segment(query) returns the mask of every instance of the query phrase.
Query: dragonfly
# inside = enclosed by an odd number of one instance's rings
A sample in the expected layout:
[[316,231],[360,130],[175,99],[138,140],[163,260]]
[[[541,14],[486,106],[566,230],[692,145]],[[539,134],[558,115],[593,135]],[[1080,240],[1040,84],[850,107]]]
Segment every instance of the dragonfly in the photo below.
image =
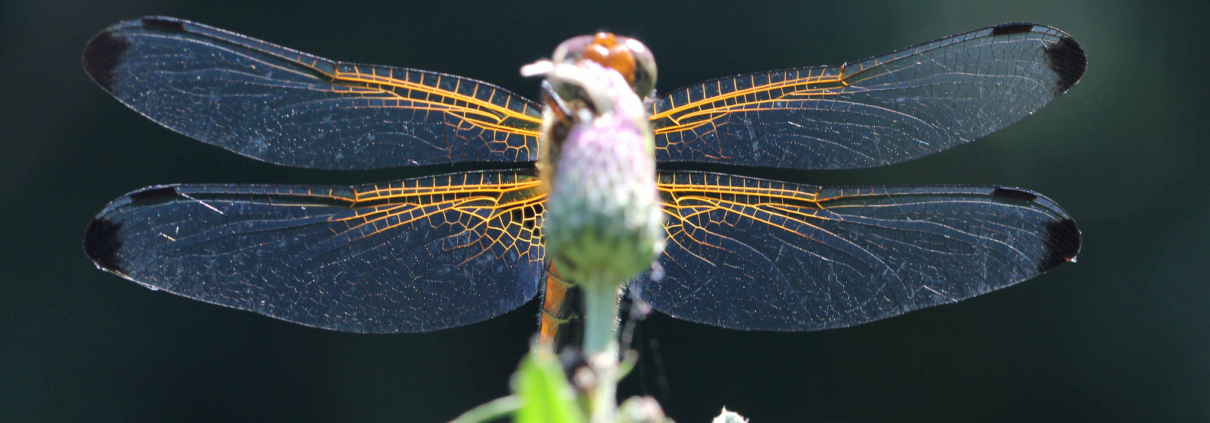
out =
[[[539,103],[485,82],[437,72],[334,61],[206,25],[168,17],[147,17],[114,24],[90,40],[82,56],[86,72],[99,86],[128,107],[172,131],[262,162],[298,168],[356,170],[462,163],[515,164],[512,170],[475,170],[360,185],[173,184],[144,187],[112,201],[91,220],[84,234],[84,251],[99,269],[157,290],[317,328],[360,333],[426,332],[479,322],[512,310],[542,294],[541,335],[550,340],[574,317],[573,282],[551,264],[545,240],[548,192],[538,168],[544,151],[543,114],[560,95],[547,93]],[[654,59],[643,59],[636,70],[654,144],[665,244],[656,266],[633,277],[628,288],[656,309],[677,318],[738,330],[803,331],[848,327],[972,297],[1023,282],[1076,259],[1082,234],[1072,217],[1055,202],[1036,192],[1012,187],[955,185],[824,187],[716,172],[666,169],[668,164],[827,170],[872,168],[913,160],[981,138],[1026,117],[1069,90],[1083,76],[1088,62],[1080,44],[1059,28],[1015,22],[978,29],[843,65],[796,68],[723,77],[656,95]]]

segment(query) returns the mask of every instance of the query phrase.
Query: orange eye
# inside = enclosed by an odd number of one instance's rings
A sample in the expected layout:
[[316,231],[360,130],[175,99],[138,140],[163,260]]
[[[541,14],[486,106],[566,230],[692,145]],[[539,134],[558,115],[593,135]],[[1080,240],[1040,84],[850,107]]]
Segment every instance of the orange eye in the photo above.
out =
[[607,47],[595,43],[586,46],[582,54],[583,59],[589,60],[608,67],[607,60],[611,53]]
[[604,32],[600,32],[595,35],[591,44],[585,46],[581,57],[599,64],[605,67],[613,69],[623,75],[629,84],[635,80],[635,60],[629,48],[623,44],[618,44],[615,34]]
[[616,38],[614,34],[607,32],[599,32],[594,36],[593,44],[600,45],[607,47],[611,47],[616,45]]
[[574,37],[565,41],[558,46],[552,55],[552,60],[557,63],[574,63],[580,60],[589,60],[620,73],[637,93],[644,96],[651,94],[656,78],[656,66],[651,53],[640,41],[606,32],[599,32],[595,34]]
[[635,60],[629,49],[622,45],[615,45],[609,49],[609,54],[606,58],[604,65],[615,70],[625,77],[628,83],[633,83],[635,76]]

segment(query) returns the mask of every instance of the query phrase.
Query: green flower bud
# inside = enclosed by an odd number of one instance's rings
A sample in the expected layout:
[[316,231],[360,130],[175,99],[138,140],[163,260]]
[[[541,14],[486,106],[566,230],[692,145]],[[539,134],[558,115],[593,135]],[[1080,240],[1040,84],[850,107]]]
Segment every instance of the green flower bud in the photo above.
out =
[[581,64],[576,81],[592,101],[592,107],[578,110],[572,127],[553,161],[544,229],[548,254],[561,273],[577,284],[622,284],[650,266],[663,249],[664,237],[662,204],[657,190],[653,139],[641,101],[619,74],[589,62]]

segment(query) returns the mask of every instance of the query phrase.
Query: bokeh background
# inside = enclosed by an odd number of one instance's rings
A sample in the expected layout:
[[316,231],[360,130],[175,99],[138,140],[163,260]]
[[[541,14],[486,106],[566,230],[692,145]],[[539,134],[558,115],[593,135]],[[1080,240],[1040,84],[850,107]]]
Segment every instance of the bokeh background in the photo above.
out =
[[1072,91],[1028,119],[977,142],[907,164],[867,171],[795,172],[753,170],[747,174],[817,184],[997,184],[1034,189],[1061,203],[1077,220],[1086,240],[1078,262],[1007,290],[858,327],[813,333],[768,333],[731,331],[653,315],[639,327],[644,360],[622,393],[655,395],[679,422],[705,422],[724,405],[762,423],[788,421],[1210,421],[1210,210],[1207,126],[1206,2],[927,1],[674,3],[620,2],[524,4],[453,1],[367,3],[302,0],[277,3],[209,0],[3,1],[0,9],[0,252],[0,421],[442,421],[508,392],[508,379],[535,328],[536,304],[480,324],[428,334],[358,335],[317,330],[155,292],[96,270],[81,252],[81,235],[88,220],[110,200],[138,187],[171,182],[272,183],[362,183],[414,176],[416,171],[342,172],[288,169],[257,162],[173,134],[120,105],[89,81],[80,64],[80,49],[95,32],[122,19],[157,13],[195,20],[335,59],[429,69],[485,80],[529,96],[537,92],[537,80],[520,78],[518,67],[546,55],[565,37],[606,29],[641,39],[656,53],[663,91],[714,77],[780,68],[852,61],[968,30],[1009,21],[1035,21],[1065,29],[1083,45],[1090,59],[1086,76]]

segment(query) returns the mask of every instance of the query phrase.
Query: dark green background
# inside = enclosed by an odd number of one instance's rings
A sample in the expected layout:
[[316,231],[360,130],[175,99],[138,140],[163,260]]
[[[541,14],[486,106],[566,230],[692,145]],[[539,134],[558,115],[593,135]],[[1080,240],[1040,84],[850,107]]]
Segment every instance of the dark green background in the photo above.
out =
[[0,162],[0,421],[441,421],[509,391],[507,381],[535,327],[535,304],[487,322],[435,333],[368,336],[321,331],[155,292],[96,270],[81,252],[81,233],[92,215],[112,199],[138,187],[171,182],[359,183],[413,176],[416,171],[340,172],[288,169],[252,161],[169,132],[122,106],[89,81],[80,65],[80,50],[90,35],[122,19],[157,13],[195,20],[335,59],[420,68],[487,80],[528,96],[537,92],[537,80],[520,78],[517,70],[571,36],[605,28],[643,40],[657,55],[662,90],[742,72],[852,61],[963,31],[1008,21],[1035,21],[1063,28],[1083,44],[1090,59],[1086,77],[1069,93],[1026,120],[975,143],[906,164],[876,170],[844,172],[748,172],[752,175],[820,184],[994,183],[1034,189],[1061,203],[1078,221],[1086,242],[1078,262],[1021,285],[975,299],[849,329],[810,333],[762,333],[725,330],[654,315],[641,326],[645,363],[623,392],[655,394],[680,422],[705,422],[725,404],[762,423],[784,421],[1210,421],[1210,286],[1207,148],[1206,2],[1156,4],[1152,2],[958,1],[815,2],[748,4],[466,4],[447,0],[370,4],[308,0],[256,5],[200,1],[4,2],[0,9]]

